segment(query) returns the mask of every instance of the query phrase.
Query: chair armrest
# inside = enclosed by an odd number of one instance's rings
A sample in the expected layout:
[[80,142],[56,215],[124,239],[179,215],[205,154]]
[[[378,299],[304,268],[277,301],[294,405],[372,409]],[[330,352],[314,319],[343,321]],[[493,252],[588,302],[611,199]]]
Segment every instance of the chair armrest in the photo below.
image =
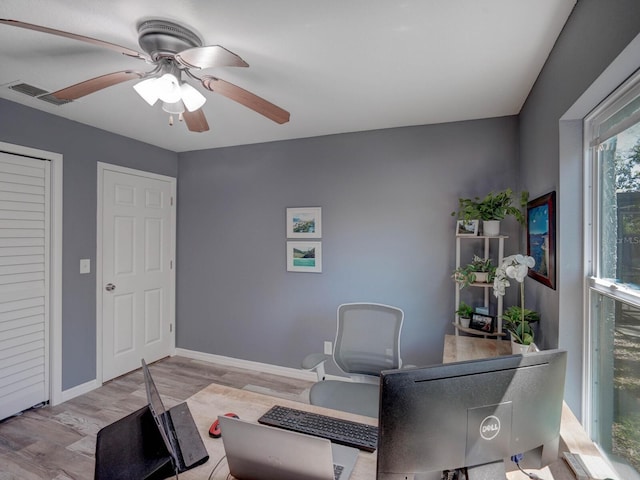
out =
[[314,353],[306,356],[302,363],[302,368],[308,370],[313,370],[317,368],[320,364],[325,362],[331,358],[331,356],[326,354],[318,353]]
[[308,354],[303,360],[302,365],[302,369],[308,370],[315,371],[319,382],[325,379],[325,369],[324,365],[326,361],[332,359],[331,355],[320,353]]

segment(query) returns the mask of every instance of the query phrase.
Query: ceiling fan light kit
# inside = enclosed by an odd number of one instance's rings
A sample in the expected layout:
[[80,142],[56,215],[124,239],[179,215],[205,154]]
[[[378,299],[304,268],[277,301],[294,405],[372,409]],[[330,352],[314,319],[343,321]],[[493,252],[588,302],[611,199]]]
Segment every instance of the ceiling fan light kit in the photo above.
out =
[[192,86],[186,83],[182,83],[180,87],[181,93],[181,98],[187,110],[191,112],[199,109],[203,106],[206,101],[206,97],[203,95],[196,89]]
[[[10,19],[0,19],[0,24],[13,26],[81,41],[112,50],[133,58],[142,59],[156,67],[147,73],[128,70],[107,74],[84,81],[52,93],[58,100],[73,100],[117,84],[134,79],[144,79],[133,86],[134,90],[151,106],[162,100],[162,109],[172,115],[178,113],[191,132],[202,132],[210,130],[202,109],[207,98],[191,85],[183,81],[182,72],[191,79],[199,82],[203,88],[222,95],[280,124],[288,122],[290,117],[289,112],[242,88],[210,75],[198,77],[189,70],[219,67],[249,67],[241,57],[218,45],[203,46],[199,37],[189,29],[178,24],[162,20],[147,20],[138,25],[138,42],[145,54],[104,41],[72,33]],[[174,124],[171,115],[169,123]]]

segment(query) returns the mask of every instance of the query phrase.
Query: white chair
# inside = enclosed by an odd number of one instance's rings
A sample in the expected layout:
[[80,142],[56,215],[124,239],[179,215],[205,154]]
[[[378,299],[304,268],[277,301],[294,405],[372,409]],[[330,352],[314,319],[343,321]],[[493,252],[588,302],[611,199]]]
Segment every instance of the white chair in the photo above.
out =
[[[316,372],[318,380],[310,389],[310,400],[312,404],[378,418],[379,373],[384,370],[402,368],[402,361],[400,355],[400,336],[405,313],[400,308],[374,303],[347,303],[339,306],[337,310],[337,331],[332,355],[316,353],[308,355],[303,361],[302,368]],[[325,362],[331,359],[350,380],[326,380]]]

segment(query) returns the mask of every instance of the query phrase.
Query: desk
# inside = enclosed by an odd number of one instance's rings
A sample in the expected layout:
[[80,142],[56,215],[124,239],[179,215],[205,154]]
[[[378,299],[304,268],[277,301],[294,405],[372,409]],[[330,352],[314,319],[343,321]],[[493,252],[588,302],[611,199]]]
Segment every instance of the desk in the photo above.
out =
[[459,335],[445,335],[443,355],[443,363],[450,363],[460,361],[472,360],[511,354],[510,341],[499,340],[480,337],[465,336]]
[[[212,384],[188,399],[187,402],[210,456],[209,461],[203,465],[196,468],[180,474],[180,479],[206,480],[217,462],[225,455],[222,440],[209,437],[208,431],[211,424],[219,414],[230,412],[236,413],[241,419],[255,423],[259,417],[275,404],[301,409],[351,420],[372,425],[377,425],[377,420],[372,418],[324,408],[261,394],[214,384]],[[350,480],[375,480],[376,462],[376,453],[369,453],[361,451]],[[212,479],[219,480],[226,479],[228,472],[227,462],[223,462]]]
[[[181,479],[206,480],[218,460],[224,456],[222,440],[208,437],[208,430],[217,415],[232,412],[238,414],[241,419],[254,422],[273,405],[278,404],[343,418],[373,425],[378,424],[376,419],[310,405],[219,385],[213,384],[190,397],[187,401],[211,459],[205,464],[180,475]],[[509,342],[482,338],[446,335],[443,357],[445,362],[482,358],[510,353]],[[560,452],[569,451],[585,454],[599,455],[598,451],[585,432],[569,408],[565,404],[562,415]],[[361,452],[350,480],[374,480],[376,469],[376,453]],[[544,480],[576,480],[562,459],[549,466],[535,472]],[[212,478],[216,480],[225,479],[229,470],[224,461]],[[508,480],[527,480],[526,476],[517,470],[507,474]]]

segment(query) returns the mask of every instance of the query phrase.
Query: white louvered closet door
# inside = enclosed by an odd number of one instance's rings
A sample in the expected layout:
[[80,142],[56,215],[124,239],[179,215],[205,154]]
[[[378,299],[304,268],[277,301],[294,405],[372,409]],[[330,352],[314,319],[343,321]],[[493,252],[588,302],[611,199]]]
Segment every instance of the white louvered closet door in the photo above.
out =
[[0,152],[0,420],[49,399],[49,307],[50,177],[50,161],[43,160]]

